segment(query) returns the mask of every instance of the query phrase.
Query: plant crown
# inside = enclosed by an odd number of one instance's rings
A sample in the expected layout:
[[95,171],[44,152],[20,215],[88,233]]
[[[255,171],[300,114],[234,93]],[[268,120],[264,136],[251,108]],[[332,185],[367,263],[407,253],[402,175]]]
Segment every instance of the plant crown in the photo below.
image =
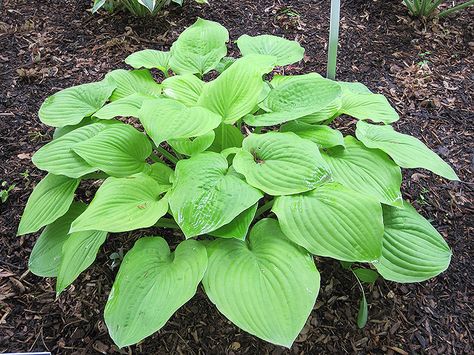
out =
[[[135,69],[110,71],[102,81],[70,87],[47,98],[38,112],[41,122],[56,128],[53,140],[37,151],[32,158],[37,168],[49,172],[31,193],[19,226],[18,235],[43,230],[30,255],[29,266],[35,275],[57,278],[56,288],[58,295],[90,265],[109,234],[157,226],[181,229],[184,239],[172,251],[162,236],[143,237],[125,254],[105,307],[105,322],[115,343],[120,347],[135,344],[160,329],[180,306],[193,297],[199,284],[221,313],[240,328],[267,341],[290,348],[314,307],[321,281],[312,255],[337,259],[362,282],[374,282],[379,274],[387,280],[405,283],[427,280],[447,269],[452,253],[441,235],[401,196],[401,168],[425,168],[448,179],[459,180],[451,167],[416,138],[395,131],[390,125],[400,118],[383,95],[373,93],[361,83],[331,81],[315,73],[300,75],[279,75],[274,69],[300,61],[305,51],[297,42],[269,35],[239,37],[236,43],[243,57],[227,58],[228,31],[216,22],[200,19],[180,35],[168,53],[150,49],[133,53],[124,61]],[[77,187],[86,180],[103,181],[89,205],[74,198]],[[339,116],[356,118],[355,138],[328,126]],[[367,317],[367,302],[363,296],[358,322],[362,327]],[[165,79],[158,84],[149,69],[161,71]],[[213,74],[220,73],[214,80],[202,81]]]

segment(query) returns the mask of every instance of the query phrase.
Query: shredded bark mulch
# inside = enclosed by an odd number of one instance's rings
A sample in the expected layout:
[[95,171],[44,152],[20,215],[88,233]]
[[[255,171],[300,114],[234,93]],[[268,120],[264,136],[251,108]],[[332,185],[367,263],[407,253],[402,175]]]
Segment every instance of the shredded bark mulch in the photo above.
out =
[[[448,271],[436,278],[420,284],[397,284],[380,280],[372,287],[366,287],[369,305],[369,324],[361,331],[356,325],[359,292],[355,280],[335,262],[324,258],[317,259],[322,281],[320,296],[306,325],[291,350],[271,345],[244,333],[220,315],[201,290],[192,300],[177,312],[163,329],[138,345],[119,351],[108,336],[102,314],[117,268],[111,254],[127,251],[138,237],[152,233],[175,242],[182,237],[160,229],[113,235],[103,246],[95,264],[56,300],[53,279],[41,279],[28,272],[27,260],[37,235],[15,236],[18,223],[29,194],[44,174],[32,165],[30,158],[35,151],[51,139],[52,129],[40,124],[37,114],[41,101],[59,89],[100,79],[110,70],[127,66],[122,62],[128,54],[144,48],[167,49],[185,27],[193,23],[198,16],[220,22],[229,29],[233,41],[245,33],[253,35],[271,33],[298,40],[307,49],[304,61],[287,69],[289,73],[325,72],[329,1],[298,0],[243,0],[213,1],[207,6],[188,1],[183,7],[171,6],[160,16],[150,19],[135,19],[124,14],[90,14],[90,2],[85,0],[54,1],[4,0],[0,7],[0,179],[14,186],[6,202],[0,205],[0,351],[50,351],[56,354],[222,354],[340,354],[349,353],[372,354],[472,354],[474,323],[473,229],[474,107],[474,13],[472,9],[442,21],[424,22],[410,18],[400,1],[363,0],[343,1],[338,80],[361,81],[374,91],[385,94],[402,116],[395,128],[419,138],[453,166],[463,182],[450,182],[423,170],[404,170],[403,196],[413,203],[422,214],[431,220],[453,249],[452,263]],[[82,192],[86,197],[94,194],[86,186]]]

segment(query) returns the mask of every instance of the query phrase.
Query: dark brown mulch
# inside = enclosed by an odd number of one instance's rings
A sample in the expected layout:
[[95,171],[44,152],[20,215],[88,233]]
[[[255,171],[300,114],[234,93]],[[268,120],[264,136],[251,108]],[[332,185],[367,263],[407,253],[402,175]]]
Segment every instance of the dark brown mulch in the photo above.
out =
[[[473,181],[474,57],[473,9],[459,16],[434,23],[424,23],[409,18],[400,1],[356,0],[343,2],[342,38],[338,74],[340,80],[357,80],[388,96],[402,116],[397,128],[421,139],[453,165],[464,183],[449,182],[424,171],[404,171],[404,196],[415,204],[446,238],[453,249],[452,263],[448,271],[436,278],[421,284],[399,285],[381,280],[366,290],[370,307],[369,324],[361,331],[354,325],[359,294],[354,280],[333,261],[318,259],[323,283],[317,304],[300,336],[290,351],[263,342],[239,330],[219,314],[201,291],[173,317],[162,330],[139,345],[124,350],[120,353],[155,354],[259,354],[302,353],[473,354],[474,311],[473,242]],[[112,68],[124,67],[123,59],[131,52],[145,48],[167,49],[180,32],[199,16],[218,21],[226,26],[234,40],[241,34],[273,33],[300,41],[307,50],[304,63],[288,69],[294,73],[325,70],[325,50],[328,27],[329,1],[296,0],[284,1],[265,0],[213,1],[211,6],[200,6],[189,1],[183,8],[173,6],[162,16],[152,19],[133,19],[121,14],[92,16],[88,11],[89,1],[58,1],[4,0],[0,21],[0,179],[16,185],[5,204],[0,204],[0,351],[49,350],[56,354],[118,353],[108,336],[103,322],[102,311],[115,274],[110,255],[122,248],[126,251],[142,232],[111,237],[103,247],[95,264],[55,301],[54,280],[38,278],[27,271],[28,256],[37,235],[16,237],[15,233],[22,210],[33,187],[44,174],[33,167],[30,160],[32,153],[50,139],[52,131],[39,123],[36,112],[45,97],[61,88],[100,79]]]

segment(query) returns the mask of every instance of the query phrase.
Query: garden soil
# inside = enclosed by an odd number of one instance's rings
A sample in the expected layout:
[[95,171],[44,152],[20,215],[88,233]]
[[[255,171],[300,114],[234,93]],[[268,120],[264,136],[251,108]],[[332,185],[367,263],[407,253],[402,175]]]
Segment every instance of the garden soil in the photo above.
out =
[[[127,67],[123,61],[128,54],[146,48],[167,50],[183,29],[200,17],[220,22],[227,27],[233,40],[245,33],[252,35],[270,33],[297,40],[307,49],[303,62],[285,69],[286,73],[325,72],[330,0],[304,0],[211,0],[211,5],[200,5],[188,0],[183,7],[172,6],[160,16],[152,19],[134,19],[124,14],[90,13],[90,0],[4,0],[0,6],[0,179],[14,186],[6,202],[0,205],[0,351],[50,351],[54,354],[400,354],[474,354],[473,202],[474,100],[474,9],[440,21],[424,22],[410,18],[400,1],[364,0],[342,1],[341,48],[338,59],[338,80],[361,81],[374,91],[386,95],[402,117],[395,128],[419,138],[453,166],[463,182],[451,182],[422,170],[404,170],[403,195],[426,217],[431,220],[453,249],[452,265],[442,275],[421,284],[397,284],[380,280],[372,287],[366,287],[369,306],[369,322],[364,329],[357,329],[356,318],[360,294],[355,279],[336,262],[323,258],[316,258],[322,281],[320,295],[306,325],[290,350],[266,343],[241,331],[220,314],[200,289],[195,297],[177,312],[161,330],[138,345],[119,350],[108,336],[102,313],[117,269],[115,256],[127,251],[138,237],[148,234],[162,235],[173,245],[183,237],[160,229],[113,235],[104,244],[94,265],[56,300],[53,279],[35,277],[27,269],[28,256],[38,235],[15,236],[19,220],[30,192],[45,174],[31,164],[31,154],[51,139],[53,130],[39,123],[37,112],[42,101],[56,91],[74,85],[99,80],[111,69]],[[336,121],[347,132],[353,131],[354,121],[346,117]],[[81,197],[86,200],[94,193],[96,185],[81,188]],[[235,45],[230,44],[231,54],[236,54]]]

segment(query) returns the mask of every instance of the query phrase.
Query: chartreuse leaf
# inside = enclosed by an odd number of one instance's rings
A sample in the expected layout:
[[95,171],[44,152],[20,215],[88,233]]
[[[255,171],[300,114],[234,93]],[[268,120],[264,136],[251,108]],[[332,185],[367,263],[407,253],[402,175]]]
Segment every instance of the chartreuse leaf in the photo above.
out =
[[403,203],[400,190],[401,180],[402,178],[400,168],[383,152],[379,150],[366,148],[363,144],[351,136],[346,136],[344,140],[345,142],[345,149],[333,149],[322,153],[323,157],[330,166],[335,181],[339,182],[355,191],[374,197],[383,203],[395,206],[402,206]]
[[135,344],[163,327],[173,313],[193,297],[207,267],[207,256],[205,247],[197,241],[189,240],[181,242],[172,254],[166,242],[162,237],[145,237],[138,240],[133,247],[125,256],[115,280],[105,308],[104,315],[110,336],[119,347]]
[[41,170],[45,170],[51,173],[59,175],[64,175],[73,178],[77,178],[97,170],[96,168],[87,163],[84,159],[74,152],[73,148],[80,143],[87,141],[101,132],[116,125],[122,125],[122,123],[115,121],[103,121],[94,123],[76,129],[56,139],[42,147],[33,155],[32,160],[35,165]]
[[295,120],[296,121],[291,121],[281,126],[280,129],[281,132],[292,132],[300,137],[311,141],[317,144],[321,148],[331,148],[337,146],[345,146],[343,135],[340,131],[331,128],[325,125],[313,125],[302,122]]
[[362,83],[338,82],[342,89],[342,103],[337,115],[345,114],[356,118],[360,120],[364,120],[369,119],[375,122],[383,122],[387,124],[397,121],[399,117],[397,113],[390,104],[384,95],[378,94],[374,94],[366,87]]
[[242,240],[245,240],[249,227],[255,216],[257,210],[258,204],[256,204],[248,209],[244,211],[239,215],[235,219],[229,223],[212,232],[208,233],[212,236],[224,238],[234,238]]
[[112,102],[106,105],[96,112],[93,116],[99,119],[111,119],[118,116],[125,117],[138,117],[138,113],[142,105],[144,100],[149,99],[154,97],[138,93],[135,93]]
[[383,225],[381,204],[374,199],[345,187],[337,183],[327,183],[319,186],[307,193],[289,196],[284,196],[277,198],[272,210],[277,215],[283,232],[294,242],[302,246],[310,252],[319,256],[325,256],[344,261],[359,262],[372,262],[380,257],[382,248]]
[[383,126],[373,125],[360,121],[357,123],[356,136],[367,147],[380,149],[387,153],[398,165],[404,168],[425,168],[439,175],[452,180],[459,180],[454,170],[435,153],[425,146],[421,141],[414,137],[397,132],[390,126]]
[[188,155],[186,156],[191,156],[202,152],[209,148],[213,142],[215,137],[215,132],[212,130],[201,136],[194,138],[190,138],[172,139],[168,141],[169,145],[176,151],[181,154]]
[[262,190],[266,193],[272,195],[283,195],[300,193],[314,189],[317,185],[329,179],[331,174],[329,168],[319,153],[318,146],[310,141],[301,138],[291,132],[284,133],[271,132],[263,134],[252,134],[244,139],[242,150],[235,155],[233,166],[237,172],[245,176],[247,182],[251,185]]
[[199,18],[194,24],[181,33],[177,40],[173,44],[171,48],[171,56],[169,62],[171,69],[178,74],[204,74],[215,68],[221,59],[226,55],[227,51],[226,43],[229,39],[228,30],[218,23]]
[[262,193],[249,185],[234,175],[229,173],[227,160],[220,154],[212,152],[204,152],[185,160],[180,160],[176,166],[172,191],[169,200],[171,210],[175,219],[187,238],[211,232],[231,222],[241,213],[255,204],[262,197]]
[[59,127],[78,124],[85,117],[90,116],[104,105],[111,95],[115,88],[115,84],[104,81],[99,82],[84,84],[62,90],[47,98],[40,107],[39,113],[39,117],[42,122],[50,126]]
[[160,197],[168,187],[160,185],[150,176],[141,173],[130,177],[122,178],[108,177],[100,187],[86,211],[82,214],[72,223],[70,232],[90,230],[94,230],[114,232],[122,232],[142,228],[146,228],[151,226],[157,222],[159,218],[166,214],[168,207],[167,197]]
[[221,74],[231,66],[237,59],[233,57],[225,57],[221,59],[219,63],[216,67],[215,70],[220,74]]
[[277,58],[275,64],[279,66],[283,66],[300,61],[304,55],[304,49],[298,42],[285,39],[284,38],[271,35],[261,35],[252,37],[244,34],[245,35],[240,36],[236,43],[243,56],[251,54],[256,54],[271,55]]
[[188,106],[195,106],[203,90],[205,82],[204,82],[192,74],[185,74],[183,75],[176,75],[166,79],[162,83],[163,89],[163,93],[168,97],[176,100]]
[[96,120],[90,117],[86,117],[88,118],[85,118],[79,123],[75,125],[71,125],[60,127],[55,128],[54,132],[53,133],[53,140],[61,137],[68,133],[69,133],[77,129],[96,122]]
[[118,124],[100,132],[93,137],[81,143],[74,145],[72,149],[91,166],[112,176],[119,177],[129,176],[144,171],[150,167],[144,160],[152,153],[152,147],[150,142],[145,135],[129,125],[123,124]]
[[382,256],[380,258],[379,262],[374,264],[381,276],[388,280],[404,283],[425,281],[439,274],[447,269],[449,265],[451,257],[451,250],[443,238],[430,223],[415,210],[409,203],[405,201],[403,208],[393,208],[389,206],[384,206],[384,216],[385,232],[383,238]]
[[98,231],[90,230],[70,234],[62,245],[61,260],[58,271],[56,286],[56,292],[58,295],[67,287],[74,282],[75,279],[95,261],[99,249],[105,241],[108,233],[104,231]]
[[168,73],[169,68],[169,64],[170,52],[166,52],[157,50],[150,49],[146,49],[131,54],[125,59],[125,63],[131,66],[136,69],[144,68],[149,69],[156,68],[164,73]]
[[207,248],[209,259],[208,267],[203,282],[206,293],[210,299],[225,316],[243,330],[274,344],[290,347],[303,327],[314,305],[319,289],[320,277],[312,258],[306,251],[290,242],[281,231],[276,220],[270,219],[263,219],[254,226],[247,242],[234,239],[216,239]]
[[228,148],[241,147],[244,137],[240,130],[236,127],[232,125],[222,123],[214,130],[215,134],[215,137],[213,142],[209,148],[209,150],[220,153],[222,151]]
[[163,163],[159,162],[155,163],[150,166],[150,170],[148,174],[154,179],[161,185],[169,185],[171,184],[170,179],[173,174],[173,170],[165,164]]
[[151,74],[147,69],[137,70],[132,70],[130,71],[122,69],[118,69],[108,73],[105,77],[106,81],[115,85],[116,88],[109,100],[113,101],[138,93],[154,97],[160,96],[162,91],[161,85],[155,82]]
[[22,235],[38,231],[40,228],[53,222],[66,213],[73,200],[75,191],[79,184],[80,180],[58,175],[49,174],[38,183],[28,200],[18,227],[17,235]]
[[268,126],[275,125],[300,118],[322,110],[336,100],[341,96],[341,89],[339,85],[333,81],[323,78],[318,75],[302,75],[292,77],[291,80],[284,80],[269,93],[263,104],[264,108],[270,112],[259,115],[249,115],[244,118],[245,122],[252,126]]
[[149,136],[151,137],[157,146],[163,142],[172,139],[178,139],[196,137],[207,133],[217,127],[221,122],[221,117],[208,109],[201,107],[189,107],[175,100],[164,98],[149,100],[144,102],[139,114],[139,118]]
[[224,123],[232,124],[245,115],[253,111],[259,100],[260,94],[264,86],[262,75],[268,73],[273,69],[275,57],[260,55],[250,55],[239,59],[226,70],[215,80],[205,85],[204,89],[199,99],[198,104],[222,116]]
[[367,322],[368,318],[368,306],[364,290],[362,288],[362,293],[360,301],[358,314],[357,319],[357,324],[360,329],[364,328]]
[[62,255],[62,246],[68,237],[70,225],[74,219],[78,217],[85,209],[87,205],[77,202],[73,202],[65,214],[46,226],[34,246],[29,257],[28,266],[32,273],[38,276],[47,277],[57,277]]

